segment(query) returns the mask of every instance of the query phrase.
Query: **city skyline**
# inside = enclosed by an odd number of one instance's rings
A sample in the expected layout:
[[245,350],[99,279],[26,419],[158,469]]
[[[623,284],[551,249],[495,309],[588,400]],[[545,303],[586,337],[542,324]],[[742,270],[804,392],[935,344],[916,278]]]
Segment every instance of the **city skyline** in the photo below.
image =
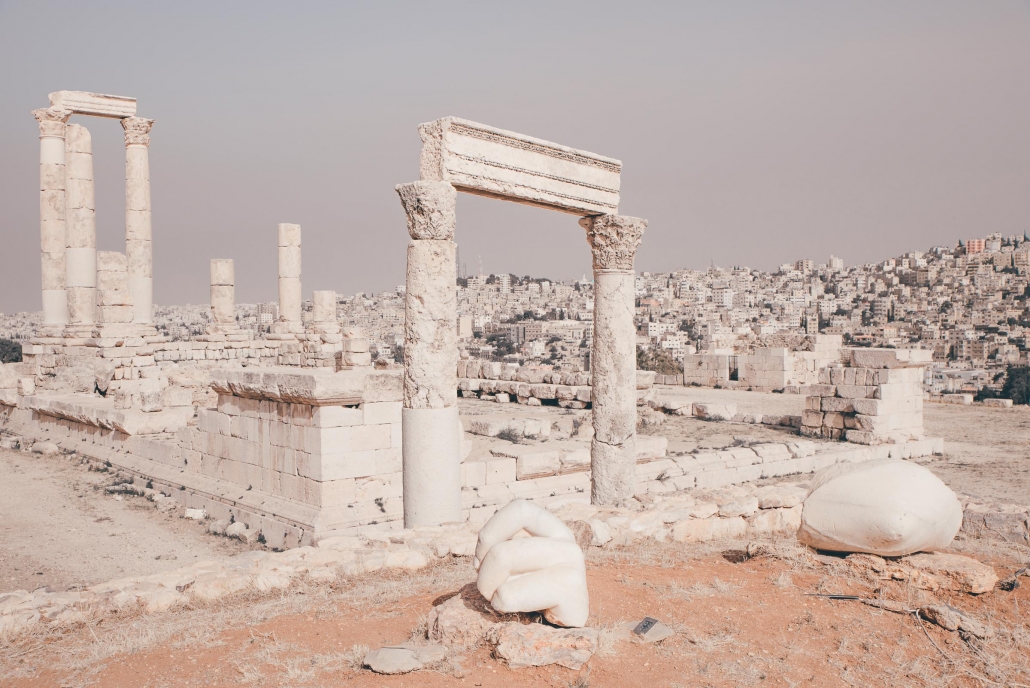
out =
[[[508,19],[523,26],[524,40],[499,39],[497,14],[411,10],[397,18],[380,9],[342,9],[313,5],[299,18],[259,4],[244,18],[230,8],[183,4],[174,13],[118,3],[92,7],[6,3],[0,7],[0,56],[18,69],[7,73],[7,96],[0,105],[0,223],[11,265],[0,274],[0,312],[33,311],[40,307],[38,284],[37,126],[28,111],[46,104],[46,92],[77,88],[138,97],[142,110],[157,120],[152,135],[155,301],[164,304],[206,301],[208,259],[235,258],[240,302],[275,300],[275,222],[298,222],[305,230],[304,288],[376,293],[403,281],[405,219],[392,187],[417,176],[418,123],[452,114],[618,158],[624,163],[621,212],[650,220],[636,263],[640,272],[739,264],[767,270],[798,258],[837,255],[850,265],[993,232],[1021,235],[1030,223],[1025,191],[1030,180],[1030,135],[1023,124],[1030,115],[1030,46],[1022,38],[1030,24],[1026,3],[1003,2],[973,7],[956,3],[825,7],[804,3],[779,10],[757,5],[750,11],[692,5],[645,12],[599,4],[596,17],[576,15],[577,31],[562,35],[532,21],[543,8],[523,7]],[[570,279],[589,272],[589,251],[574,218],[463,195],[459,201],[456,239],[470,267],[482,256],[485,270]],[[114,122],[86,122],[94,138],[99,249],[118,249],[123,234],[122,133]],[[452,36],[461,47],[423,65],[426,35]],[[46,51],[34,50],[17,26],[46,24],[53,40]],[[554,26],[564,26],[568,9],[548,8]]]

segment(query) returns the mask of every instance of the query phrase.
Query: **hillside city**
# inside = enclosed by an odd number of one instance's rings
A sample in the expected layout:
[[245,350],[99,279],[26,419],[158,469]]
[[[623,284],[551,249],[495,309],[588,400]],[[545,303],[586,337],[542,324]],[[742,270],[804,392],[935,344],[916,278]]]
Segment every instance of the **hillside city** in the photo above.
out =
[[[761,346],[803,347],[805,334],[839,334],[846,345],[932,349],[934,364],[927,376],[927,392],[976,392],[1002,388],[1008,366],[1027,366],[1030,347],[1030,238],[992,234],[868,264],[849,266],[833,255],[821,265],[805,259],[782,265],[774,272],[739,267],[638,274],[636,281],[637,347],[670,374],[677,371],[684,355],[698,353],[746,354]],[[588,370],[593,312],[592,282],[586,277],[572,282],[494,274],[458,277],[458,337],[463,355],[484,359],[556,366],[563,370]],[[393,291],[338,298],[338,318],[343,324],[363,327],[370,339],[373,358],[400,361],[403,342],[404,286]],[[204,334],[209,319],[209,305],[155,306],[155,323],[159,331],[177,341]],[[238,327],[265,334],[278,317],[277,303],[236,305]],[[39,313],[0,314],[0,339],[28,340],[39,323]],[[312,303],[305,301],[303,317],[310,320]]]

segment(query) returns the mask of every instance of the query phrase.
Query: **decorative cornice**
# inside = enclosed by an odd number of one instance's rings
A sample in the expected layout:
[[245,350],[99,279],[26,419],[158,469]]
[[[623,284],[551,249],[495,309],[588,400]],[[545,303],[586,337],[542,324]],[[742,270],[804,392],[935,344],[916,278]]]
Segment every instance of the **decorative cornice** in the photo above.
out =
[[456,217],[456,190],[450,183],[442,181],[419,181],[396,186],[396,190],[399,195],[407,217],[407,225],[410,236],[416,240],[452,240],[454,236]]
[[70,110],[59,108],[41,108],[32,111],[33,115],[38,122],[40,130],[40,137],[53,137],[64,138],[66,135],[66,125],[67,121],[72,114]]
[[156,120],[136,117],[128,117],[120,120],[125,133],[125,146],[136,145],[149,146],[150,140],[149,133]]
[[591,246],[594,270],[609,270],[632,271],[636,251],[641,242],[643,232],[647,225],[647,220],[626,216],[606,214],[587,217],[580,220],[580,225],[586,229],[588,242]]

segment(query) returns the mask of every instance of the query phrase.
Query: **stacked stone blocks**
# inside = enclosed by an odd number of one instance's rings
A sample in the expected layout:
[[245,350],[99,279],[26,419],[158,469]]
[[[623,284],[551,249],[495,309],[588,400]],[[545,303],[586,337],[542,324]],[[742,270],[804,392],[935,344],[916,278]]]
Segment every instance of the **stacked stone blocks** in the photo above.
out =
[[820,384],[807,387],[806,407],[802,416],[801,431],[803,435],[866,444],[897,443],[922,439],[924,435],[922,414],[924,365],[929,362],[932,352],[919,350],[865,349],[851,349],[848,355],[848,367],[830,367],[820,372]]

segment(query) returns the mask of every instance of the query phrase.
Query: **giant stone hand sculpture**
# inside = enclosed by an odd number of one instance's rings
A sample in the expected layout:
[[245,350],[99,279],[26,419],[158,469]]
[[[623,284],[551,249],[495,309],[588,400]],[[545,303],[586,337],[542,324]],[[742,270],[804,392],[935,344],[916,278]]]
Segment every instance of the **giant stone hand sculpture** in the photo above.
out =
[[[474,563],[479,573],[477,583],[479,591],[497,611],[504,613],[542,611],[546,620],[552,624],[569,627],[581,627],[585,625],[589,612],[584,557],[572,531],[555,516],[539,506],[524,500],[516,500],[499,510],[480,531]],[[523,529],[533,537],[511,539]]]

